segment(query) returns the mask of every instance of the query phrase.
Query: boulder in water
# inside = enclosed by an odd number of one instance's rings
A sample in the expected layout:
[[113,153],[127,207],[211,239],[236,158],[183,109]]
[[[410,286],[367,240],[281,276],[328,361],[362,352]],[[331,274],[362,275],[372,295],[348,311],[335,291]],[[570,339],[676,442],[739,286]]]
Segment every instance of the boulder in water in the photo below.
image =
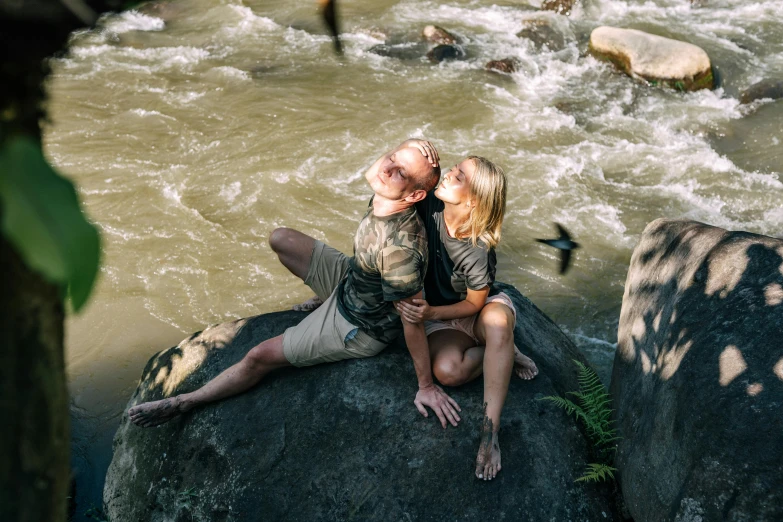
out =
[[[247,393],[193,411],[157,428],[138,428],[123,415],[114,442],[114,455],[105,482],[104,503],[111,521],[166,520],[219,521],[424,520],[438,521],[495,519],[522,520],[613,520],[605,488],[574,482],[590,459],[586,441],[573,419],[550,403],[535,399],[552,394],[562,395],[579,387],[573,358],[584,362],[583,356],[557,326],[512,287],[500,285],[517,307],[516,343],[535,360],[541,373],[532,381],[512,379],[501,422],[502,470],[493,482],[480,481],[473,476],[483,398],[483,379],[447,391],[461,406],[463,419],[458,428],[443,429],[433,416],[422,418],[412,403],[417,385],[411,358],[400,341],[376,357],[275,372]],[[141,381],[128,406],[196,389],[241,358],[253,346],[303,319],[305,313],[288,311],[263,315],[211,327],[152,357],[143,372]]]
[[616,457],[620,485],[629,512],[636,521],[668,520],[683,521],[762,521],[783,520],[783,467],[779,456],[783,455],[783,289],[783,240],[744,232],[733,232],[691,221],[658,220],[648,224],[632,257],[623,299],[611,388],[620,439]]
[[774,100],[783,98],[783,79],[765,79],[751,86],[742,92],[740,96],[740,103],[747,104],[760,99],[772,99]]
[[692,44],[655,35],[636,30],[602,26],[592,31],[589,45],[591,52],[600,58],[609,60],[628,75],[645,80],[654,85],[662,85],[683,91],[693,91],[706,88],[713,89],[714,79],[710,59],[704,50]]
[[456,37],[446,30],[438,26],[432,25],[427,25],[422,32],[422,37],[428,42],[443,45],[456,44],[458,41]]
[[437,45],[426,54],[427,58],[432,62],[437,63],[447,60],[463,59],[467,55],[460,45],[453,44],[448,45]]
[[530,40],[537,49],[547,49],[551,51],[559,51],[566,47],[567,43],[566,37],[546,20],[542,19],[528,19],[523,22],[524,28],[516,36]]
[[427,51],[428,45],[422,42],[416,42],[412,43],[386,44],[379,44],[370,48],[369,52],[386,57],[410,61],[417,60],[421,60]]
[[508,74],[514,73],[517,69],[517,62],[512,58],[505,58],[505,59],[489,61],[485,66],[485,70],[492,72],[496,72]]
[[565,15],[569,15],[574,6],[579,0],[546,0],[542,3],[541,8],[542,10],[553,11],[559,14]]

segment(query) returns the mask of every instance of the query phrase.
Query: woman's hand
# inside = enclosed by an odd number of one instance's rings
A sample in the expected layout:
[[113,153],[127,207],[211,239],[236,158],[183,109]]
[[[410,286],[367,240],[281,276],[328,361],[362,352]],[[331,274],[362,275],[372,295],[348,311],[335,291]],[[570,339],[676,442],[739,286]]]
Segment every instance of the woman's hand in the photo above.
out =
[[429,306],[426,300],[414,298],[409,301],[411,302],[400,301],[396,303],[396,309],[404,320],[410,323],[415,324],[423,323],[425,321],[433,319],[435,315],[433,307]]
[[420,151],[428,160],[432,166],[439,166],[439,157],[437,151],[432,143],[426,140],[410,139],[403,142],[403,146],[413,147]]

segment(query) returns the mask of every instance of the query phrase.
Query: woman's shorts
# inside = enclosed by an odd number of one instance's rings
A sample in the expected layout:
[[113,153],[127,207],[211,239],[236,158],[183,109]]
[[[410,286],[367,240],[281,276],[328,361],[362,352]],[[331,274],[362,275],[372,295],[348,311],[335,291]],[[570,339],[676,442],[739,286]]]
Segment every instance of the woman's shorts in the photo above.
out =
[[[427,336],[437,331],[444,330],[455,330],[463,332],[472,338],[475,342],[480,343],[474,333],[474,326],[478,313],[468,317],[443,321],[425,321],[425,331]],[[490,297],[485,300],[485,305],[495,301],[503,304],[510,308],[516,320],[516,310],[509,296],[502,292]]]

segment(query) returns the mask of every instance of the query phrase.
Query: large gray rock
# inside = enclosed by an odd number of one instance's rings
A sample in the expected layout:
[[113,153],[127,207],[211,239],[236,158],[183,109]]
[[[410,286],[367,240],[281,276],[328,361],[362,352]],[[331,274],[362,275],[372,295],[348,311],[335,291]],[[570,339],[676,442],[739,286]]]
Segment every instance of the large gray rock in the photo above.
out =
[[732,232],[695,222],[658,220],[649,224],[633,254],[625,287],[611,387],[620,437],[616,460],[621,488],[629,511],[637,522],[670,520],[683,521],[783,521],[783,343],[783,240],[742,232]]
[[740,94],[740,103],[747,104],[760,99],[772,99],[774,100],[783,98],[783,79],[765,79],[749,87]]
[[[377,357],[277,372],[250,392],[190,413],[158,428],[141,429],[129,423],[124,414],[114,442],[114,455],[104,486],[105,511],[113,522],[143,521],[398,520],[612,520],[604,488],[574,482],[589,460],[586,442],[572,419],[539,397],[577,389],[573,359],[585,360],[558,327],[512,287],[506,287],[520,314],[515,339],[537,361],[541,374],[532,381],[512,380],[501,424],[502,471],[493,482],[478,481],[473,475],[483,388],[481,380],[448,392],[461,404],[463,420],[458,428],[442,429],[432,416],[423,419],[412,404],[417,385],[410,357],[402,344],[395,344]],[[243,356],[252,346],[298,322],[306,314],[282,311],[211,327],[154,356],[145,367],[141,381],[128,406],[197,388]]]
[[589,47],[592,53],[600,58],[609,60],[628,75],[656,85],[662,85],[685,91],[691,91],[713,87],[714,81],[710,59],[704,50],[692,44],[655,35],[636,30],[603,26],[595,29],[591,33]]

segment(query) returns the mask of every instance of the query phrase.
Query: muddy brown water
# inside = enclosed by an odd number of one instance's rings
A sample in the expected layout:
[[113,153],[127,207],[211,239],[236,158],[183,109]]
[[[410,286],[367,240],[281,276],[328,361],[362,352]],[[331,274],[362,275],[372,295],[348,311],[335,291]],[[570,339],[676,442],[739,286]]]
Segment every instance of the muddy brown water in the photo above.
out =
[[[297,228],[347,252],[370,193],[361,175],[378,155],[408,137],[427,137],[436,144],[446,166],[470,154],[480,154],[501,163],[510,177],[508,213],[498,254],[498,278],[515,285],[564,328],[606,376],[612,360],[624,281],[631,252],[644,225],[657,217],[684,218],[780,237],[783,233],[782,102],[763,101],[744,107],[737,100],[741,89],[783,71],[783,0],[748,3],[737,0],[710,1],[698,8],[683,0],[630,1],[595,0],[578,7],[569,18],[537,10],[536,2],[343,0],[344,58],[336,57],[311,2],[190,0],[103,18],[98,29],[73,34],[67,56],[56,59],[50,86],[52,123],[45,132],[45,150],[52,162],[77,183],[87,212],[102,231],[104,256],[99,283],[87,310],[67,321],[67,361],[72,397],[73,449],[77,488],[76,521],[101,501],[102,482],[111,457],[111,439],[147,358],[206,325],[285,308],[310,296],[306,288],[277,263],[266,242],[270,230],[281,225]],[[708,51],[723,80],[719,89],[686,94],[651,88],[633,81],[586,54],[587,36],[598,25],[632,27],[691,41]],[[385,35],[394,42],[413,38],[428,23],[440,24],[463,38],[467,59],[433,65],[425,59],[396,60],[369,52]],[[564,224],[582,245],[566,277],[558,276],[556,252],[532,240],[553,235],[552,221]],[[563,49],[539,48],[516,35],[531,18],[549,22],[567,42]],[[489,74],[482,69],[487,60],[516,57],[520,70],[512,75]]]

